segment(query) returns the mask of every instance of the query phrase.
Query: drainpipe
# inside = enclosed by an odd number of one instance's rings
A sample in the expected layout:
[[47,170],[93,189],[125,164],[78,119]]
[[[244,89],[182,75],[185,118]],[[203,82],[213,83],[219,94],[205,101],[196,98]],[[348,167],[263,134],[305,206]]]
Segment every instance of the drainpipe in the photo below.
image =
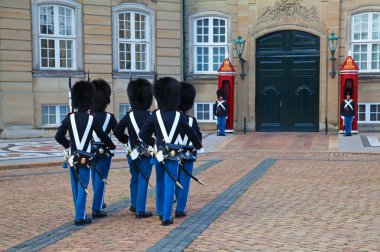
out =
[[182,35],[183,39],[182,43],[183,57],[183,67],[182,71],[183,75],[183,81],[186,81],[186,0],[182,0],[182,22],[183,20],[182,27]]

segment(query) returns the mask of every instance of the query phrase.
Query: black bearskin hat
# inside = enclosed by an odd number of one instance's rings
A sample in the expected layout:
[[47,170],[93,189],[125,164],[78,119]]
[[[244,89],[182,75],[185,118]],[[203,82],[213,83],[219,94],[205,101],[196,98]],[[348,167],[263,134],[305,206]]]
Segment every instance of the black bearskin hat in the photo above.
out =
[[92,110],[97,112],[101,112],[105,111],[106,107],[110,103],[111,89],[110,85],[104,80],[102,79],[96,79],[92,81],[92,83],[96,89],[95,103],[94,104]]
[[218,98],[221,96],[224,98],[222,99],[226,99],[226,94],[225,90],[221,89],[218,89],[216,93]]
[[181,82],[181,90],[180,103],[178,107],[178,110],[185,112],[192,108],[196,94],[196,92],[195,88],[192,84],[185,82]]
[[165,77],[158,79],[158,80],[154,85],[154,95],[157,101],[157,104],[159,109],[168,110],[176,110],[180,102],[180,95],[181,87],[179,82],[175,79],[171,77]]
[[72,105],[74,109],[78,109],[80,111],[85,111],[89,109],[93,106],[95,99],[96,90],[94,86],[91,82],[87,81],[80,81],[76,82],[71,90],[72,98]]
[[140,78],[139,79],[130,81],[127,88],[127,92],[129,99],[131,107],[134,110],[141,111],[145,111],[149,109],[152,103],[153,99],[153,92],[151,83],[148,80]]

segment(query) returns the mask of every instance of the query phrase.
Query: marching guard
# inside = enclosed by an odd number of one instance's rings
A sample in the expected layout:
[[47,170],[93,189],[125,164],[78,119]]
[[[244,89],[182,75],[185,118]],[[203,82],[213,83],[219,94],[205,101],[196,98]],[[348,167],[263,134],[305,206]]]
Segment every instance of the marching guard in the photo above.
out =
[[[186,217],[186,212],[185,210],[188,198],[190,186],[190,176],[193,172],[194,162],[196,159],[196,150],[191,148],[192,144],[187,135],[182,132],[178,136],[174,144],[184,145],[182,146],[188,146],[188,148],[183,148],[179,172],[178,173],[178,179],[179,183],[183,186],[183,190],[176,186],[175,192],[177,203],[175,214],[176,218]],[[193,85],[189,83],[183,82],[181,84],[181,96],[180,105],[178,106],[178,110],[184,113],[186,117],[189,126],[193,128],[201,141],[202,135],[199,128],[196,118],[190,116],[185,113],[193,107],[194,100],[196,95],[196,91]]]
[[[152,85],[148,80],[139,78],[139,79],[130,81],[127,88],[127,92],[132,110],[125,115],[116,127],[114,133],[117,139],[126,145],[127,157],[130,169],[131,177],[130,185],[131,203],[130,211],[136,212],[136,218],[147,218],[153,215],[151,212],[147,212],[146,209],[147,189],[152,169],[151,156],[144,147],[138,135],[144,123],[151,114],[148,110],[151,106],[153,99]],[[153,138],[150,138],[148,143],[153,145]],[[126,127],[128,131],[128,135],[124,133]]]
[[[94,165],[91,168],[91,173],[93,190],[94,192],[92,208],[92,218],[104,218],[108,213],[102,210],[105,206],[104,199],[105,190],[112,159],[112,155],[98,136],[94,130],[92,134],[93,138],[92,143],[92,150],[91,150],[95,157]],[[110,102],[111,90],[110,86],[104,79],[96,79],[91,82],[95,86],[96,90],[95,102],[91,111],[94,115],[94,119],[102,126],[102,130],[108,135],[116,127],[117,121],[114,115],[105,111]]]
[[[97,135],[109,150],[112,155],[116,147],[111,140],[103,130],[100,124],[95,120],[93,115],[89,114],[89,110],[93,105],[96,92],[94,85],[87,81],[78,81],[73,87],[71,92],[72,98],[72,106],[78,112],[68,114],[60,126],[55,136],[56,141],[66,148],[71,147],[69,152],[65,152],[65,157],[67,162],[70,167],[70,174],[73,197],[75,208],[75,225],[84,225],[92,222],[92,218],[87,218],[85,209],[86,199],[86,194],[89,194],[87,188],[89,181],[90,168],[94,161],[94,156],[91,152],[91,145],[92,131],[95,131]],[[70,140],[65,137],[69,130]]]
[[167,226],[173,224],[172,213],[173,200],[174,200],[175,185],[182,186],[177,182],[178,168],[181,154],[181,150],[178,146],[174,144],[180,132],[184,132],[189,138],[196,149],[201,149],[202,145],[197,135],[194,131],[188,124],[188,120],[184,114],[176,110],[180,102],[180,95],[181,87],[179,82],[173,78],[169,77],[162,77],[154,84],[153,91],[154,95],[157,101],[158,109],[151,114],[140,131],[139,135],[142,140],[147,144],[150,140],[153,133],[155,134],[156,138],[155,165],[156,171],[156,211],[162,221],[162,225]]

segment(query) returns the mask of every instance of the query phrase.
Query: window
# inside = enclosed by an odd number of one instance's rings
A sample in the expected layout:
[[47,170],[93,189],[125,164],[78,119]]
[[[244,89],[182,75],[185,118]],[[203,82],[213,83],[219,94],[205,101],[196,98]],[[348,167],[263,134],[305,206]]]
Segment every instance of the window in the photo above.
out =
[[152,58],[152,34],[154,19],[153,11],[140,4],[126,3],[113,8],[113,17],[115,26],[114,33],[114,70],[121,72],[138,71],[143,72],[152,70],[151,64]]
[[129,104],[119,104],[119,120],[121,120],[131,108]]
[[194,114],[196,119],[200,122],[212,122],[216,120],[213,117],[213,104],[215,103],[195,103],[194,109],[195,108]]
[[358,106],[358,122],[361,123],[380,123],[380,103],[359,103]]
[[358,104],[358,122],[365,122],[366,120],[366,105],[364,104]]
[[218,69],[223,61],[228,55],[227,39],[227,20],[222,18],[214,17],[205,17],[203,18],[195,19],[194,22],[194,72],[197,73],[216,73]]
[[81,5],[73,0],[65,0],[53,1],[35,0],[33,4],[33,38],[35,45],[33,48],[34,52],[34,69],[41,70],[78,70],[81,66],[82,62],[81,57],[81,51],[80,46],[82,41],[80,36],[81,32]]
[[373,12],[369,13],[363,13],[352,16],[352,39],[351,48],[354,59],[358,66],[361,71],[371,72],[380,71],[380,12]]
[[58,125],[62,122],[69,112],[69,106],[67,105],[42,105],[42,110],[41,108],[42,114],[42,123],[40,123],[44,126],[54,125]]

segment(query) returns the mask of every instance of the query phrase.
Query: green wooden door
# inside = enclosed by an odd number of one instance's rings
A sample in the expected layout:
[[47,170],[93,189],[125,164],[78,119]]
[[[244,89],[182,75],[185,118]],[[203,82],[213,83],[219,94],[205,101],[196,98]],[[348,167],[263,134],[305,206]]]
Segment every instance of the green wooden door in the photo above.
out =
[[256,40],[256,125],[257,131],[319,131],[319,126],[319,50],[320,46],[319,41],[319,37],[304,32],[296,31],[282,31],[268,34]]

